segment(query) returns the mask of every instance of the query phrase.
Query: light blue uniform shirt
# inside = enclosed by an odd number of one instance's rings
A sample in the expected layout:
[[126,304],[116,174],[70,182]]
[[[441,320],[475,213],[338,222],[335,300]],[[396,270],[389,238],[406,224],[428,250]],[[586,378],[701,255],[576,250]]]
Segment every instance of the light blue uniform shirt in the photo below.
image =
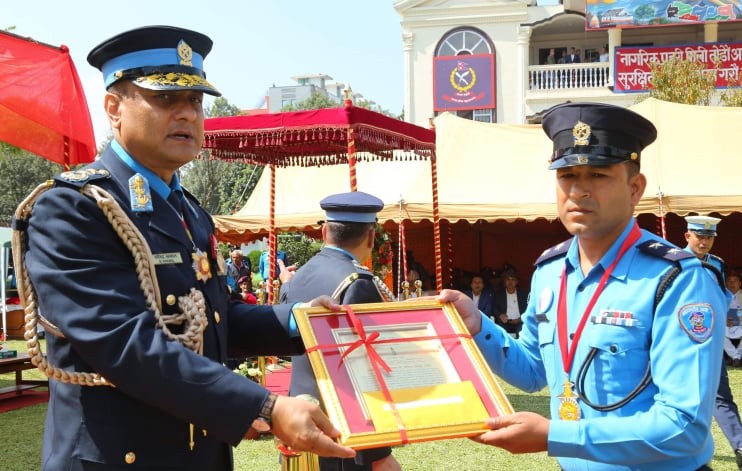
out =
[[[568,333],[573,333],[606,268],[610,265],[634,223],[633,218],[621,235],[596,266],[584,277],[579,267],[578,247],[575,239],[567,252],[541,262],[533,275],[531,293],[520,338],[516,341],[486,316],[482,318],[482,330],[474,339],[494,372],[513,385],[531,393],[549,385],[551,419],[548,437],[548,454],[557,457],[561,466],[568,470],[693,470],[711,461],[714,446],[710,428],[721,363],[726,311],[729,301],[713,276],[693,257],[680,260],[682,270],[653,311],[656,287],[674,262],[640,250],[637,245],[654,240],[672,248],[669,243],[645,231],[616,266],[588,319],[577,347],[570,375],[572,382],[592,347],[599,351],[586,373],[584,393],[591,402],[600,405],[612,404],[626,397],[640,383],[649,362],[652,373],[652,383],[630,402],[614,411],[595,411],[578,398],[582,416],[579,421],[560,421],[558,412],[565,376],[556,329],[557,303],[562,270],[566,267],[567,291]],[[707,339],[702,341],[687,332],[681,319],[698,303],[706,304]],[[598,322],[600,312],[630,312],[633,321],[619,321],[618,325]]]

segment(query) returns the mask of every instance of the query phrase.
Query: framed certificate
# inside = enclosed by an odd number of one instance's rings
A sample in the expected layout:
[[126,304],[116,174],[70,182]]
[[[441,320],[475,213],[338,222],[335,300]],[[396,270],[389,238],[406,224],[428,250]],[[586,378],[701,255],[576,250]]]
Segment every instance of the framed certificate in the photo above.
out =
[[327,414],[341,432],[340,443],[358,449],[477,435],[487,430],[484,419],[512,413],[513,409],[461,320],[453,305],[426,300],[344,306],[341,312],[332,312],[322,308],[294,308],[294,315],[314,372]]

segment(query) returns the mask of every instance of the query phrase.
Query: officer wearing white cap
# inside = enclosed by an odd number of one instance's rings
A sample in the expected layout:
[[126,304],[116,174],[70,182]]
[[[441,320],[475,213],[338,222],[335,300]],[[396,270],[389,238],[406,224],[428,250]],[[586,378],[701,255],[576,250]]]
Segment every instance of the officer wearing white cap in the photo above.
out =
[[710,264],[719,271],[722,275],[726,273],[724,262],[721,258],[710,253],[717,235],[717,226],[721,220],[720,218],[705,216],[688,216],[684,218],[687,222],[687,230],[685,234],[685,239],[687,243],[686,250],[690,251],[700,259]]
[[[734,401],[733,393],[730,387],[726,365],[722,362],[720,380],[715,402],[714,417],[719,425],[734,451],[738,467],[742,470],[742,422],[740,418],[738,407]],[[721,218],[699,215],[699,216],[686,216],[687,228],[685,235],[687,243],[686,250],[694,254],[700,260],[710,265],[717,270],[720,276],[726,276],[725,264],[722,258],[710,253],[717,235],[717,226],[721,222]],[[735,307],[732,301],[730,308]]]
[[16,229],[27,229],[25,260],[41,312],[55,327],[47,337],[50,399],[42,454],[44,470],[137,469],[232,470],[232,449],[249,433],[270,431],[297,450],[311,449],[330,456],[353,457],[355,452],[332,441],[339,433],[316,405],[286,396],[278,396],[223,366],[229,346],[231,356],[299,354],[304,348],[290,321],[290,306],[259,306],[229,302],[224,262],[218,251],[212,218],[180,184],[176,171],[197,156],[203,140],[203,93],[219,95],[203,72],[203,62],[213,43],[202,33],[169,26],[152,26],[122,33],[96,46],[87,59],[103,72],[106,90],[104,105],[114,138],[99,160],[83,169],[55,176],[55,184],[37,199],[28,219],[14,221]]
[[[296,271],[295,277],[282,286],[281,301],[289,303],[322,295],[330,295],[341,304],[383,302],[389,293],[382,294],[383,287],[364,264],[369,259],[373,250],[377,213],[383,209],[384,205],[382,200],[370,194],[358,191],[331,195],[321,200],[320,206],[325,212],[326,220],[322,227],[324,246],[321,251]],[[319,462],[321,471],[336,470],[340,471],[382,469],[393,470],[400,468],[389,447],[359,451],[354,459],[320,458]],[[291,396],[306,395],[320,399],[317,383],[306,355],[292,357]]]
[[556,201],[561,222],[574,237],[546,251],[538,258],[520,336],[517,340],[477,310],[468,298],[454,291],[444,291],[439,300],[453,301],[492,370],[511,384],[532,393],[548,385],[551,397],[551,420],[529,411],[489,420],[490,430],[476,440],[517,453],[545,451],[557,458],[563,470],[686,470],[705,469],[714,452],[710,430],[713,395],[717,388],[723,330],[718,320],[725,314],[728,301],[718,283],[692,255],[640,228],[632,215],[646,187],[646,178],[640,172],[641,153],[656,137],[656,129],[647,119],[623,107],[592,103],[570,103],[554,107],[543,117],[543,129],[554,145],[549,167],[556,172]]

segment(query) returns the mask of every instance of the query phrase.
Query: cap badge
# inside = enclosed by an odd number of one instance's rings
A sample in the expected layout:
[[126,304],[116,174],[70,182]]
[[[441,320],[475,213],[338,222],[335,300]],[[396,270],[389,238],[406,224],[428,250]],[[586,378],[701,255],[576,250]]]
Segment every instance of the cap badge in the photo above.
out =
[[589,125],[580,121],[578,121],[573,128],[572,132],[574,139],[574,145],[581,146],[585,145],[589,145],[590,138],[591,134],[591,129]]
[[192,61],[193,53],[192,49],[184,40],[180,40],[177,46],[177,52],[180,59],[180,65],[192,66]]

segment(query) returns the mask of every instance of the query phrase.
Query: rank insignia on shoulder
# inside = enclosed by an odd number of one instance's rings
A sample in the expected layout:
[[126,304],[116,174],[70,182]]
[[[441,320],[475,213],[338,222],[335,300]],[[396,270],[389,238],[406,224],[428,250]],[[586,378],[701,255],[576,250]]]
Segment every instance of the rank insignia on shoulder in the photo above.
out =
[[714,325],[714,317],[713,308],[708,303],[691,303],[681,307],[678,312],[678,319],[682,328],[691,339],[698,343],[703,343],[711,337]]
[[153,211],[153,207],[150,189],[147,179],[140,174],[137,173],[128,180],[131,210],[135,213],[144,213]]
[[110,178],[110,172],[104,169],[88,168],[83,169],[64,172],[54,177],[55,180],[66,184],[81,188],[86,184],[93,181],[98,180],[106,179]]
[[692,253],[662,242],[655,240],[650,240],[636,246],[643,252],[660,258],[663,258],[669,261],[676,261],[688,258],[695,257]]
[[538,265],[546,261],[550,260],[566,253],[571,245],[573,238],[563,242],[544,251],[539,257],[533,265]]

